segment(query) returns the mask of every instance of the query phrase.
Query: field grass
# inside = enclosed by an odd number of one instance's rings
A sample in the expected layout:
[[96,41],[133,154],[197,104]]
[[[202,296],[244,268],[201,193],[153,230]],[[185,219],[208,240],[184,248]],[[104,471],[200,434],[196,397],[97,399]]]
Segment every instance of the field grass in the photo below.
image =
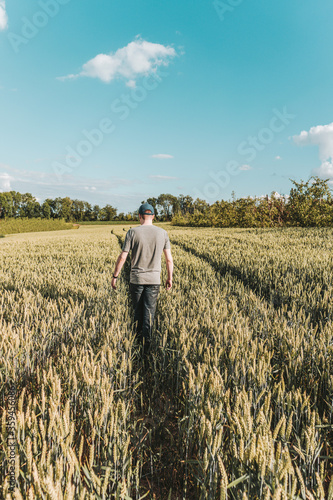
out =
[[133,225],[137,225],[140,223],[137,221],[82,221],[77,223],[80,225],[98,225],[96,226],[103,225],[116,225],[125,226],[130,225],[135,226]]
[[0,220],[0,235],[4,236],[9,234],[22,233],[45,231],[52,231],[70,229],[74,228],[72,223],[67,223],[63,220],[54,219],[26,218],[20,218],[14,219],[10,219]]
[[[78,222],[79,225],[84,225],[97,226],[101,225],[114,226],[124,226],[128,228],[128,226],[134,226],[132,227],[139,225],[139,221],[137,220],[133,220],[135,221],[86,221]],[[166,226],[170,226],[172,224],[169,222],[160,222],[156,220],[154,222],[155,225],[162,225],[162,227]]]
[[[0,241],[1,271],[0,339],[1,357],[0,381],[1,393],[1,497],[10,498],[8,469],[9,465],[8,424],[14,417],[17,446],[15,456],[16,498],[61,499],[146,499],[168,500],[333,499],[332,461],[333,341],[332,314],[333,265],[332,261],[333,229],[236,230],[168,228],[175,264],[174,287],[170,293],[161,288],[151,355],[148,366],[141,361],[133,331],[133,319],[128,296],[129,265],[123,269],[116,292],[110,286],[113,268],[128,226],[83,226],[79,230],[9,236]],[[12,385],[16,391],[16,404],[13,411],[8,396]],[[161,278],[167,279],[164,265]]]

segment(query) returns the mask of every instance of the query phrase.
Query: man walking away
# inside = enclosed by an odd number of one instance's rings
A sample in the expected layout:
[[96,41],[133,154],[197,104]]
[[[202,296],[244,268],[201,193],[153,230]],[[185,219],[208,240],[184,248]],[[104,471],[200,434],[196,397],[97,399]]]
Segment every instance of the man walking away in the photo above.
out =
[[170,242],[167,232],[163,229],[153,225],[154,213],[154,209],[149,203],[143,203],[139,209],[139,213],[140,227],[132,228],[127,232],[122,251],[117,260],[112,281],[112,287],[116,290],[116,281],[130,251],[131,252],[130,291],[134,310],[137,335],[143,347],[143,353],[144,357],[148,353],[150,345],[151,334],[156,308],[157,300],[160,288],[161,258],[162,253],[164,252],[167,268],[168,277],[165,285],[167,290],[172,289],[173,261],[170,248]]

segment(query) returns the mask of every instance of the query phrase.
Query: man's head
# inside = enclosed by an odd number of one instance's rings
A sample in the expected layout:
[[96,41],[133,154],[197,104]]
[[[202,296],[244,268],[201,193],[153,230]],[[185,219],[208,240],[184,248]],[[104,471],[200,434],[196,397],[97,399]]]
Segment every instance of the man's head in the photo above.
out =
[[148,203],[145,203],[141,205],[139,209],[139,214],[140,222],[144,222],[146,221],[151,223],[154,217],[154,210],[153,206]]

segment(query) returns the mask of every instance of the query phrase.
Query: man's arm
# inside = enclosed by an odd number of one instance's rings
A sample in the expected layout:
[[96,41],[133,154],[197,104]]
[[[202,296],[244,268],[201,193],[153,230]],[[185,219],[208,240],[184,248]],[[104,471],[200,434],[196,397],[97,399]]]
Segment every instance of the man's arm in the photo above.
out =
[[173,268],[173,260],[170,249],[164,249],[164,253],[166,261],[166,264],[168,276],[166,283],[166,289],[169,290],[172,288]]
[[116,286],[117,278],[127,258],[129,252],[122,251],[117,260],[114,271],[112,281],[112,288],[116,290]]

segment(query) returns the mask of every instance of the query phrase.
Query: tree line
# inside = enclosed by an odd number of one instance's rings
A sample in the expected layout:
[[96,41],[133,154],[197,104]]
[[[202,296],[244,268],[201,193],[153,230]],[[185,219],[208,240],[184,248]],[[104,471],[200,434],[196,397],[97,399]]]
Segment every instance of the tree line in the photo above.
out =
[[[223,200],[211,204],[198,198],[194,199],[188,195],[175,196],[171,194],[162,194],[157,197],[151,197],[141,202],[149,202],[154,208],[157,221],[172,221],[173,225],[190,226],[221,227],[258,227],[291,226],[328,226],[333,224],[333,199],[327,180],[323,180],[317,177],[312,177],[306,182],[302,181],[298,182],[292,180],[293,186],[288,196],[279,196],[275,193],[264,197],[245,197],[236,199],[233,193],[232,199],[227,201]],[[123,213],[118,213],[117,209],[109,204],[102,207],[77,199],[73,200],[69,197],[47,198],[42,204],[30,193],[22,194],[16,191],[0,192],[0,218],[29,218],[62,219],[68,222],[99,221],[138,221],[138,211]]]
[[270,196],[241,198],[228,201],[221,200],[200,209],[193,208],[189,211],[178,211],[173,218],[173,225],[190,226],[217,227],[280,227],[284,226],[321,227],[333,225],[333,201],[331,191],[328,184],[329,180],[323,180],[317,177],[312,177],[306,182],[302,181],[298,182],[292,180],[293,185],[288,196],[281,196],[274,192]]
[[[69,197],[58,197],[54,199],[48,198],[41,204],[31,193],[26,193],[22,194],[16,191],[0,192],[0,219],[9,218],[34,218],[57,219],[63,219],[68,222],[99,221],[110,221],[114,220],[125,221],[138,221],[138,210],[131,212],[118,212],[116,208],[109,204],[103,207],[91,204],[85,201],[75,199],[73,200]],[[191,213],[194,211],[201,211],[210,206],[207,202],[200,200],[194,201],[192,197],[181,195],[177,197],[170,194],[162,194],[156,198],[148,198],[148,202],[154,206],[156,219],[162,221],[171,221],[174,216],[180,211],[182,213]]]
[[[69,197],[58,197],[54,199],[48,198],[41,204],[31,193],[26,193],[22,194],[16,191],[0,192],[0,218],[29,218],[62,219],[68,222],[97,221],[109,221],[114,220],[117,216],[117,209],[109,204],[103,207],[96,205],[77,199],[73,200]],[[118,214],[124,216],[125,221],[125,214]]]

